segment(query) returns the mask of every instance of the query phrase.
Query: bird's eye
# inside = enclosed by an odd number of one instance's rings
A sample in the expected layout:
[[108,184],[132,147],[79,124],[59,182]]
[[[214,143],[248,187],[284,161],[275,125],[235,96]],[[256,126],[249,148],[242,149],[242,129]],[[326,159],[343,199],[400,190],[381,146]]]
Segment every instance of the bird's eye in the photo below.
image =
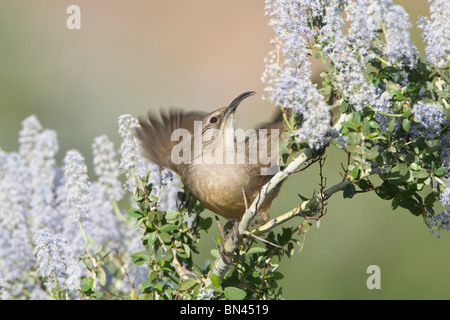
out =
[[217,122],[218,118],[217,120],[217,117],[213,117],[210,119],[210,123],[214,123]]

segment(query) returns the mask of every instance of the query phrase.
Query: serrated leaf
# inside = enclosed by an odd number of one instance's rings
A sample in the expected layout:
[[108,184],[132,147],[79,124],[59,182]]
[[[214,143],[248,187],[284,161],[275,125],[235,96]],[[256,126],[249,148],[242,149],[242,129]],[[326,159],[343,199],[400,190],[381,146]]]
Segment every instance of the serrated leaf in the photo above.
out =
[[245,291],[241,289],[234,287],[226,287],[224,290],[224,294],[227,299],[230,300],[243,300],[246,296],[247,295]]

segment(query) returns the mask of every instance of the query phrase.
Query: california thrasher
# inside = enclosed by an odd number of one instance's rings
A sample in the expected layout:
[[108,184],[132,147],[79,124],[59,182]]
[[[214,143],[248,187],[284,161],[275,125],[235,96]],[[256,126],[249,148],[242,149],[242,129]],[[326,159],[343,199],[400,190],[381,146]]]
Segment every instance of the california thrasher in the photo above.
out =
[[[167,113],[160,111],[161,119],[156,119],[149,112],[147,118],[139,117],[140,126],[136,128],[137,136],[141,143],[144,156],[156,164],[167,168],[178,174],[187,188],[207,209],[228,219],[239,220],[246,210],[246,203],[251,204],[259,195],[260,189],[277,172],[264,170],[271,165],[259,158],[255,159],[251,153],[264,149],[272,165],[276,164],[278,157],[278,144],[282,132],[283,122],[281,117],[254,130],[247,130],[243,142],[237,142],[234,135],[235,123],[235,111],[242,100],[254,94],[254,92],[245,92],[233,100],[228,107],[220,108],[208,114],[196,111],[186,112],[172,109]],[[259,211],[260,216],[265,221],[269,220],[267,212],[272,201],[279,191],[279,186],[266,197]]]

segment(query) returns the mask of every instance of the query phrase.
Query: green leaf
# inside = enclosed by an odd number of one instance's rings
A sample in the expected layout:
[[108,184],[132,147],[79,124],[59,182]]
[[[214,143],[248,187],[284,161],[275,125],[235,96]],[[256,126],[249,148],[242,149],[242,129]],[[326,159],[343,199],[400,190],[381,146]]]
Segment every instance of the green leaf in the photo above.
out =
[[209,277],[210,277],[211,283],[216,287],[220,287],[220,282],[219,278],[215,273],[211,273]]
[[343,195],[344,198],[351,198],[355,195],[356,189],[355,191],[355,186],[353,184],[349,184],[344,188]]
[[146,245],[152,246],[155,242],[157,238],[157,233],[155,232],[151,232],[147,234],[142,238],[143,242],[146,242]]
[[132,262],[137,265],[141,265],[148,261],[150,261],[150,253],[144,250],[133,254],[131,256]]
[[392,82],[388,82],[386,86],[386,89],[388,93],[399,101],[404,100],[404,97],[400,90],[399,91],[400,87],[398,84]]
[[401,163],[392,168],[389,174],[389,176],[392,180],[407,181],[409,178],[409,169],[407,164],[405,163]]
[[383,147],[376,145],[370,149],[366,154],[366,159],[369,160],[373,160],[377,158],[384,150]]
[[264,253],[268,250],[266,248],[258,247],[253,247],[249,249],[247,253],[248,255],[258,253]]
[[425,169],[421,169],[418,171],[412,171],[411,174],[413,178],[422,179],[427,178],[429,175],[428,171]]
[[353,179],[353,180],[357,180],[358,176],[359,178],[360,168],[356,166],[352,169],[351,175]]
[[[160,237],[163,242],[168,244],[172,242],[172,238],[170,234],[166,232],[161,232],[160,235]],[[167,251],[170,252],[172,251]]]
[[161,292],[163,289],[165,283],[160,282],[156,283],[153,287],[154,289]]
[[361,143],[361,134],[357,132],[352,132],[347,135],[347,143],[352,146],[360,145]]
[[435,171],[435,175],[439,177],[443,176],[445,173],[445,169],[441,167],[439,168]]
[[432,192],[426,196],[424,202],[425,204],[429,206],[433,205],[437,198],[436,197],[435,193],[433,192]]
[[354,123],[352,122],[347,121],[343,121],[342,123],[341,121],[341,125],[344,127],[346,127],[354,131],[356,131],[357,128],[356,127]]
[[136,300],[138,296],[137,291],[134,289],[130,289],[130,290],[126,298],[126,299],[131,300]]
[[155,282],[157,278],[158,272],[154,270],[153,270],[149,272],[148,276],[148,280],[152,282],[153,283]]
[[188,259],[190,256],[191,252],[190,248],[187,244],[183,244],[183,247],[186,253]]
[[98,277],[99,283],[103,286],[105,286],[107,281],[107,279],[105,271],[102,267],[99,267],[98,270]]
[[212,249],[210,252],[211,255],[215,258],[219,258],[220,256],[219,251],[216,249]]
[[282,280],[284,277],[285,276],[281,273],[276,271],[272,274],[267,275],[266,274],[265,279],[271,279],[276,281],[278,280]]
[[420,166],[419,165],[415,163],[411,163],[409,166],[412,170],[416,171],[420,170]]
[[90,277],[86,277],[82,279],[80,288],[82,292],[86,292],[90,291],[91,288],[93,284],[94,280],[94,279]]
[[192,287],[197,284],[196,280],[191,278],[187,279],[182,281],[180,286],[180,290],[183,291],[190,289]]
[[391,132],[394,132],[395,126],[397,121],[398,120],[394,118],[389,122],[388,126],[388,130]]
[[176,219],[179,215],[179,213],[174,211],[167,211],[165,214],[165,219],[168,220],[172,220]]
[[365,191],[366,190],[370,189],[371,188],[371,184],[367,181],[363,179],[364,180],[361,180],[356,183],[361,189]]
[[312,225],[312,223],[308,222],[307,223],[303,223],[299,229],[300,233],[305,233],[309,230]]
[[377,191],[376,189],[376,194],[381,198],[385,200],[387,200],[391,199],[395,197],[399,191],[398,187],[392,183],[383,183],[383,184]]
[[138,219],[143,217],[144,216],[144,212],[143,214],[142,211],[138,209],[132,208],[127,210],[127,214],[132,217]]
[[207,218],[201,221],[200,228],[204,230],[208,230],[211,227],[212,223],[212,218],[210,217]]
[[412,123],[409,119],[403,119],[402,122],[402,126],[406,133],[407,132],[410,130]]
[[145,280],[139,285],[141,286],[139,286],[141,290],[144,290],[152,287],[153,286],[153,282],[149,280]]
[[399,205],[404,208],[409,210],[409,211],[415,215],[420,215],[422,212],[420,205],[417,200],[416,200],[412,198],[404,198],[399,201]]
[[241,289],[234,287],[226,287],[224,290],[224,294],[227,299],[230,300],[243,300],[246,296],[247,295],[245,291]]
[[168,233],[178,229],[179,228],[175,225],[171,224],[165,224],[167,225],[163,225],[160,230],[162,231],[160,232],[164,232]]

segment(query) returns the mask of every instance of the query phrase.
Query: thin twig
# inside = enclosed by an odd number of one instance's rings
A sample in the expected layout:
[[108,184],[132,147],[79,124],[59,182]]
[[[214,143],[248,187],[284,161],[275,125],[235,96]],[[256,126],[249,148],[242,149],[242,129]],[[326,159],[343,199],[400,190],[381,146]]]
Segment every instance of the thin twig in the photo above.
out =
[[118,256],[119,262],[124,270],[126,276],[128,280],[128,282],[131,286],[134,290],[135,288],[133,283],[132,283],[129,275],[126,268],[123,263],[120,252],[120,246],[118,249]]
[[105,287],[103,286],[99,283],[97,284],[105,291],[112,296],[116,297],[122,300],[124,300],[124,297],[121,296],[113,293]]
[[266,266],[267,265],[264,265],[263,274],[261,284],[257,294],[257,296],[258,298],[260,294],[263,287],[264,282],[265,282]]
[[174,300],[177,300],[178,294],[179,296],[182,280],[183,280],[181,276],[180,279],[178,289],[176,294],[174,298]]
[[281,249],[282,247],[267,240],[253,234],[250,234],[250,236],[254,237],[256,239],[271,245],[273,246]]
[[224,231],[220,223],[219,219],[217,215],[215,215],[215,217],[216,221],[221,233],[222,237],[223,240],[225,238]]

